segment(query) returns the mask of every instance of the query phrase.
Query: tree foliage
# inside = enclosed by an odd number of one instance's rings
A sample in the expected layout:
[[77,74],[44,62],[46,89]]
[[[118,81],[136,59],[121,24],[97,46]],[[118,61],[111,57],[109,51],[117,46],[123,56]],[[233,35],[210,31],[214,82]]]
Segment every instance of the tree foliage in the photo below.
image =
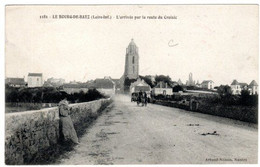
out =
[[225,97],[230,97],[232,95],[232,91],[230,86],[226,85],[222,85],[218,87],[217,91],[221,98],[222,96],[222,98]]
[[169,84],[171,84],[172,80],[171,79],[167,74],[167,76],[163,75],[157,75],[156,74],[155,79],[156,84],[160,82],[161,81],[165,82]]
[[129,92],[129,90],[131,83],[135,82],[137,80],[135,79],[129,79],[127,76],[124,81],[124,92]]
[[6,98],[6,102],[14,102],[35,103],[57,103],[63,99],[66,98],[71,102],[73,103],[78,102],[85,102],[94,100],[99,99],[105,97],[100,92],[95,89],[91,89],[87,92],[85,93],[82,91],[78,93],[68,94],[65,92],[59,89],[55,88],[44,87],[32,88],[15,88],[7,86],[6,87],[5,92]]
[[152,81],[151,78],[151,76],[147,75],[145,76],[140,76],[140,78],[144,80],[152,89],[155,85]]
[[176,92],[183,91],[183,87],[179,85],[177,85],[173,87],[173,92]]

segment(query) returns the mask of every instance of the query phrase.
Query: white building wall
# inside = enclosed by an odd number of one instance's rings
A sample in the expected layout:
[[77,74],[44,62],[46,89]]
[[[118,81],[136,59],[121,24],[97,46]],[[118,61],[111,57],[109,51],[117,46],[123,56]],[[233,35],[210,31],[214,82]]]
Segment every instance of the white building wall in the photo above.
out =
[[28,87],[42,87],[43,85],[43,81],[42,77],[38,76],[28,76]]
[[165,93],[163,92],[166,91],[166,95],[173,95],[172,88],[154,88],[154,94],[157,95]]
[[203,88],[210,89],[214,89],[214,82],[209,82],[207,83],[202,83],[201,86]]
[[240,85],[231,85],[232,94],[241,94],[241,89]]
[[258,94],[258,86],[252,86],[252,93],[253,95]]

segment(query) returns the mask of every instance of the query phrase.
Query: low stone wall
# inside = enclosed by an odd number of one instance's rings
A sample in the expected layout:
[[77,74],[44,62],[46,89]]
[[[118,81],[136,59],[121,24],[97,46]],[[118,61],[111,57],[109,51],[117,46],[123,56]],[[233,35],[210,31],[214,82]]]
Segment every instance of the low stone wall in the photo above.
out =
[[[59,141],[60,134],[58,107],[53,107],[55,108],[50,108],[33,111],[29,111],[14,113],[9,113],[5,114],[5,160],[6,164],[28,164],[34,157],[43,152],[51,146],[55,146]],[[112,99],[102,99],[89,102],[73,104],[69,105],[72,109],[71,110],[71,117],[76,130],[79,129],[83,122],[90,117],[97,116],[99,111],[106,107],[107,105],[111,103]]]
[[176,102],[170,101],[157,100],[153,102],[156,104],[172,107],[179,108],[186,110],[208,114],[223,117],[242,121],[257,124],[258,122],[258,109],[257,107],[247,106],[234,106],[236,105],[231,106],[227,106],[220,104],[211,104],[194,101],[196,103],[192,103],[189,101],[190,102],[184,104]]

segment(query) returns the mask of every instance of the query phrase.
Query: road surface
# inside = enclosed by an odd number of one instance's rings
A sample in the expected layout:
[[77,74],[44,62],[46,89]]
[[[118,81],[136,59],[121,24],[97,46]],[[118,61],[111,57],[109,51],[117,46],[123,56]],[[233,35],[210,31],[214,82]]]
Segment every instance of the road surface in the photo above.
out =
[[67,152],[65,156],[58,160],[58,164],[64,164],[68,165],[73,164],[160,164],[198,164],[251,163],[257,163],[257,139],[258,135],[256,126],[251,124],[224,118],[167,107],[158,105],[150,104],[146,107],[138,107],[136,103],[130,102],[130,97],[121,95],[115,97],[114,103],[110,107],[110,111],[102,114],[95,122],[92,126],[87,129],[86,133],[80,140],[80,144],[76,146],[73,151]]

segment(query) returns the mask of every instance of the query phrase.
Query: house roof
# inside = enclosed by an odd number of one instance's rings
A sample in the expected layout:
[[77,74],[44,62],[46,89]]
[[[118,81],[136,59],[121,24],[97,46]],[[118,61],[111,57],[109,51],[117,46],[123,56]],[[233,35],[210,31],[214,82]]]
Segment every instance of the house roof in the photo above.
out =
[[81,84],[63,84],[63,88],[88,88],[88,85],[83,83]]
[[173,87],[165,82],[159,81],[161,82],[157,83],[158,84],[154,87],[157,88],[166,88],[166,84],[167,84],[167,88],[171,88]]
[[42,77],[42,73],[29,73],[28,76],[37,76]]
[[54,87],[54,85],[49,82],[47,82],[45,81],[43,85],[43,87]]
[[242,87],[248,86],[248,84],[246,83],[240,83],[238,84]]
[[150,91],[150,87],[148,86],[135,86],[134,89],[135,92],[139,92],[140,90],[143,91]]
[[6,81],[7,84],[21,85],[25,85],[26,84],[24,80],[24,78],[7,78]]
[[254,79],[249,85],[250,86],[258,86],[258,85]]
[[114,82],[112,80],[108,79],[96,79],[94,82],[94,87],[99,88],[110,89],[114,87]]
[[205,80],[200,84],[207,84],[214,81],[210,80]]
[[234,81],[230,84],[233,85],[239,85],[239,82],[236,80],[232,80]]
[[133,87],[139,85],[139,87],[141,83],[142,86],[146,86],[150,87],[146,82],[139,77],[137,80],[138,81],[136,81],[132,83],[131,83],[130,87]]

